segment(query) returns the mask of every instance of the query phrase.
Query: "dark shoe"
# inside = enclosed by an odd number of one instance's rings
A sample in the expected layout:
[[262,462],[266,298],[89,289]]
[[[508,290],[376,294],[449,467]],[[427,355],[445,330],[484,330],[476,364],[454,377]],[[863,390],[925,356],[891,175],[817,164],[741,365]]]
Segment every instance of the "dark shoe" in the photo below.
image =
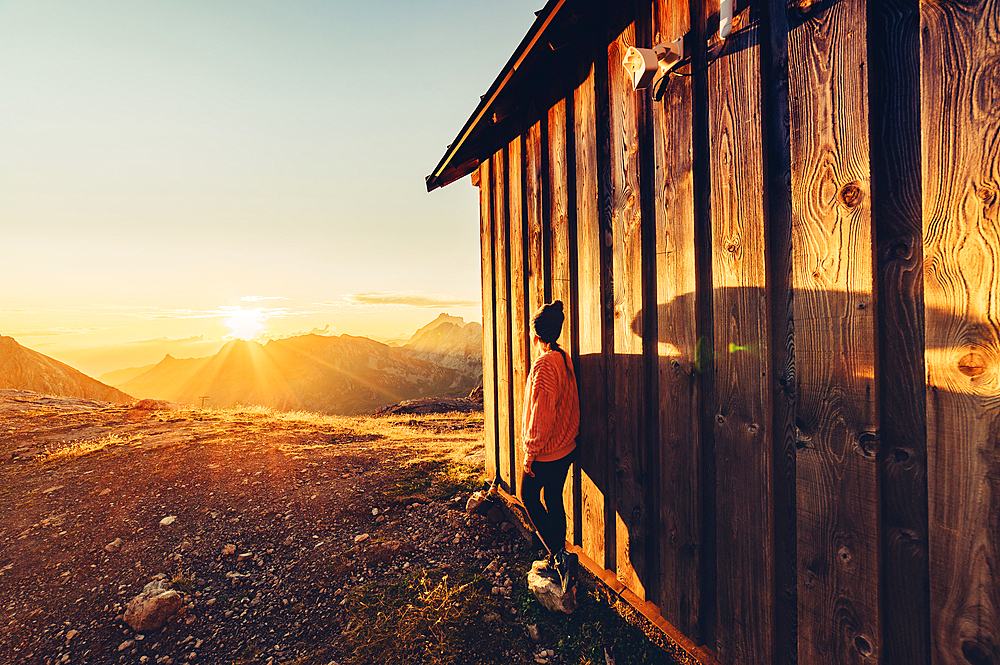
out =
[[556,570],[559,574],[561,582],[562,590],[564,594],[575,585],[578,571],[578,555],[563,549],[556,555],[555,566]]

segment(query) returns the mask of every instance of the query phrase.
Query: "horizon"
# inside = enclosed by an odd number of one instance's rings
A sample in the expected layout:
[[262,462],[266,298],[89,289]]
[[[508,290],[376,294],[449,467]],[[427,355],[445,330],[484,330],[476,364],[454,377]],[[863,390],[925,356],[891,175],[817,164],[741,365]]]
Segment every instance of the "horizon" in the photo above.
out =
[[210,356],[230,338],[268,339],[318,331],[390,340],[409,336],[442,312],[481,323],[478,191],[466,182],[427,194],[423,182],[531,24],[542,0],[510,3],[500,12],[492,3],[398,2],[363,8],[346,2],[178,3],[167,6],[136,6],[105,2],[0,2],[0,102],[6,121],[0,128],[0,213],[6,237],[0,259],[0,334],[91,375],[156,363],[165,356]]

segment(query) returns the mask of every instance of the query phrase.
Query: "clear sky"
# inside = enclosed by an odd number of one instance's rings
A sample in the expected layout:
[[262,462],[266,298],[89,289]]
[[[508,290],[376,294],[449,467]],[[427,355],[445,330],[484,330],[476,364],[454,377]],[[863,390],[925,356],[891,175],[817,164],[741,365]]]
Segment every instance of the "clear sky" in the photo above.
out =
[[0,333],[94,375],[116,368],[156,363],[166,351],[181,357],[213,354],[227,334],[280,336],[317,329],[386,339],[410,334],[443,311],[470,320],[481,319],[477,190],[465,179],[428,195],[424,181],[532,23],[544,0],[272,1],[0,0]]

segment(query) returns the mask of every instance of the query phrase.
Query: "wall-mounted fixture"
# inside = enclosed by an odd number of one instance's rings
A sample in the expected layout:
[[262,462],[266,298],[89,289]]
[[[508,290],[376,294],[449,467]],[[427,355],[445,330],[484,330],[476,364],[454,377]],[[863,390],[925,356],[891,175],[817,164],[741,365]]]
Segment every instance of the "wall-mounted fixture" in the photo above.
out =
[[621,64],[631,76],[634,90],[646,88],[657,78],[666,75],[684,56],[683,36],[673,41],[657,44],[652,49],[629,47]]
[[732,0],[720,0],[719,23],[719,38],[724,41],[731,33],[733,22],[733,5]]

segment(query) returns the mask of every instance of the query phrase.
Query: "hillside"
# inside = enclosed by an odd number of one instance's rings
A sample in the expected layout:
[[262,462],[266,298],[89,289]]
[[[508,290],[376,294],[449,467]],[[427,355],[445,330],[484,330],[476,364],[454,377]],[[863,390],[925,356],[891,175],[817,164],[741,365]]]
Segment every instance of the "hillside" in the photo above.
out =
[[313,334],[266,342],[265,346],[252,341],[235,340],[227,344],[214,356],[195,359],[176,359],[169,356],[148,371],[122,384],[121,388],[136,396],[197,404],[206,396],[208,405],[219,407],[241,405],[260,405],[285,410],[303,410],[334,414],[354,414],[370,412],[379,407],[418,397],[467,394],[477,383],[478,377],[460,369],[444,366],[400,348],[394,348],[367,338],[347,335],[323,336]]
[[[573,663],[663,664],[673,662],[615,614],[589,578],[581,579],[578,610],[570,617],[548,614],[526,589],[523,579],[533,554],[498,508],[469,516],[463,509],[470,492],[483,481],[482,415],[477,414],[359,418],[277,413],[261,408],[224,411],[161,410],[0,390],[0,514],[0,592],[5,608],[0,630],[0,662],[33,665],[86,662],[90,665],[278,663],[325,664],[531,665],[536,662]],[[125,621],[126,606],[147,584],[159,581],[181,597],[163,626],[138,633]],[[528,625],[536,627],[537,643],[528,638]]]
[[11,337],[0,336],[0,389],[27,390],[45,394],[96,400],[125,404],[133,403],[134,399],[124,392],[90,377],[67,365],[35,351],[22,346]]

